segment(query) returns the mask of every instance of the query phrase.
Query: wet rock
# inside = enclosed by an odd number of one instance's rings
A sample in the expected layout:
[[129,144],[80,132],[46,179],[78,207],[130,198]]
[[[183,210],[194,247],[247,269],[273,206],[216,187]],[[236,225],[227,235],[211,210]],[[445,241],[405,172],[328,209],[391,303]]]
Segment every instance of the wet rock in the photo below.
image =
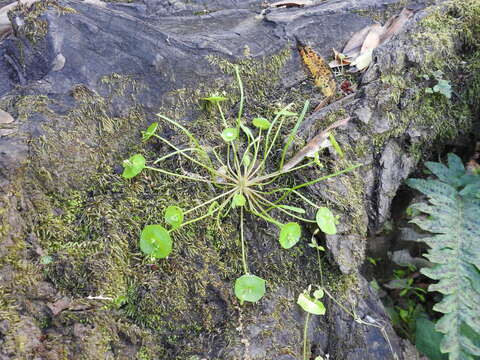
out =
[[[383,13],[398,1],[379,2],[372,0],[323,2],[318,0],[303,8],[265,9],[260,1],[145,1],[125,4],[90,1],[46,2],[10,13],[15,33],[0,44],[0,107],[17,119],[14,132],[0,136],[0,200],[6,210],[0,213],[0,256],[9,261],[0,268],[0,280],[16,300],[29,301],[29,282],[36,282],[33,293],[38,302],[47,303],[55,317],[44,333],[50,337],[53,350],[44,350],[53,359],[62,348],[75,360],[83,350],[88,358],[132,358],[144,354],[153,358],[264,359],[294,359],[301,355],[304,314],[294,302],[305,286],[318,283],[316,255],[305,243],[311,235],[307,228],[294,256],[278,248],[275,227],[249,220],[247,234],[252,271],[268,277],[277,273],[279,280],[269,282],[269,293],[259,304],[238,307],[230,286],[238,272],[238,258],[228,255],[239,248],[234,235],[226,241],[209,228],[199,237],[180,238],[171,260],[149,265],[139,256],[136,236],[146,218],[162,218],[158,212],[171,189],[153,188],[151,178],[120,184],[116,166],[138,146],[139,134],[160,109],[179,121],[195,126],[203,113],[195,100],[214,89],[236,94],[231,69],[224,64],[240,62],[247,92],[248,117],[257,116],[257,111],[273,112],[279,103],[318,97],[318,90],[312,87],[297,51],[297,41],[311,45],[320,54],[327,57],[332,47],[341,48],[353,33],[375,21],[361,11]],[[418,45],[410,35],[423,29],[416,28],[420,13],[406,25],[406,31],[374,51],[376,62],[364,75],[358,92],[346,102],[327,111],[309,115],[299,135],[306,140],[316,135],[327,116],[352,116],[349,126],[334,134],[348,156],[343,160],[330,148],[321,156],[329,170],[338,171],[361,160],[363,165],[358,171],[314,185],[305,193],[317,203],[330,206],[342,217],[338,235],[325,238],[335,277],[350,276],[355,280],[348,288],[338,291],[339,299],[365,321],[384,327],[396,354],[402,351],[379,301],[358,272],[365,255],[367,229],[375,233],[389,216],[391,199],[417,162],[408,145],[423,146],[431,126],[404,120],[400,110],[412,113],[410,102],[423,88],[412,83],[425,59],[414,52]],[[361,325],[332,302],[327,303],[328,317],[313,317],[308,332],[312,354],[352,360],[381,360],[394,358],[380,327]],[[19,316],[14,305],[5,308],[12,320],[4,324],[7,340],[11,342],[21,329],[24,352],[34,354],[42,332],[33,318]],[[88,296],[126,297],[124,303],[104,308],[92,306],[71,306],[73,299],[83,300]],[[294,175],[300,181],[318,177],[317,168]],[[24,354],[1,345],[0,356],[15,358]],[[39,270],[39,254],[54,255],[51,263]],[[165,136],[182,141],[172,129],[164,128]],[[126,218],[120,205],[127,198],[130,207]],[[147,145],[142,150],[160,152],[166,149]],[[24,311],[42,309],[37,302]],[[144,189],[138,199],[130,195],[139,189]],[[53,292],[66,295],[56,303]],[[228,111],[234,114],[237,104],[233,100]],[[40,250],[24,251],[34,245]],[[18,270],[11,263],[23,264]]]

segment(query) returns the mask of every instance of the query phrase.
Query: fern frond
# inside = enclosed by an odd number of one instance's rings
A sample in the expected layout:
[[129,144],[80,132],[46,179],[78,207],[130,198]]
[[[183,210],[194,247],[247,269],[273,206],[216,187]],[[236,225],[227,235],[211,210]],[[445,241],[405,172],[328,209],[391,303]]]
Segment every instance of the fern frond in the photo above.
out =
[[467,174],[460,158],[453,154],[448,154],[448,166],[432,162],[426,163],[427,167],[439,180],[408,179],[407,184],[428,196],[429,203],[414,204],[414,208],[427,215],[411,220],[421,228],[433,234],[431,237],[420,239],[431,247],[425,256],[436,266],[430,268],[425,268],[420,271],[430,278],[439,281],[429,286],[429,291],[437,291],[443,294],[443,299],[432,308],[444,314],[437,323],[436,329],[445,335],[441,344],[441,352],[449,354],[449,360],[469,360],[480,359],[480,176]]

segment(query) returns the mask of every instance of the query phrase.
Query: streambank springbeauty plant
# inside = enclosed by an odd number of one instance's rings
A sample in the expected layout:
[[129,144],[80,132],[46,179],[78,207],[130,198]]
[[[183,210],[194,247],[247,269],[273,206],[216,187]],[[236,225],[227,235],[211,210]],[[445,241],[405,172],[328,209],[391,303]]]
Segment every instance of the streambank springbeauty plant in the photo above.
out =
[[[171,232],[181,232],[183,227],[209,217],[215,218],[218,225],[226,215],[236,213],[239,217],[241,256],[244,274],[235,281],[234,291],[239,301],[255,302],[262,298],[265,292],[266,281],[250,272],[247,260],[247,248],[244,236],[244,220],[246,212],[277,226],[279,230],[279,243],[282,248],[288,249],[296,245],[301,237],[301,225],[295,221],[284,223],[274,218],[275,214],[282,213],[297,221],[316,223],[328,234],[335,230],[335,218],[328,208],[320,207],[301,193],[300,189],[332,177],[352,171],[357,165],[290,187],[284,187],[278,180],[281,176],[315,164],[316,160],[310,160],[303,164],[290,167],[284,167],[287,152],[308,109],[307,100],[300,115],[289,110],[292,104],[286,106],[276,113],[274,119],[255,118],[247,122],[242,118],[244,101],[243,85],[236,67],[236,75],[240,92],[240,99],[238,115],[233,121],[227,121],[221,106],[224,97],[214,96],[202,99],[216,107],[223,123],[223,130],[218,132],[223,144],[207,151],[189,130],[178,122],[158,113],[159,118],[182,132],[190,140],[188,147],[179,147],[157,133],[158,123],[153,123],[143,134],[143,140],[157,139],[171,148],[171,152],[155,160],[151,165],[147,165],[146,159],[140,154],[136,154],[124,161],[123,177],[127,179],[133,178],[145,170],[158,172],[162,174],[194,182],[199,182],[212,185],[212,195],[210,199],[190,209],[183,209],[174,203],[165,210],[164,222],[169,226],[168,231],[163,225],[155,224],[145,226],[140,236],[140,249],[146,254],[154,258],[166,258],[172,250]],[[159,167],[163,161],[174,156],[182,157],[204,171],[195,175],[189,172],[181,173],[172,172]],[[288,197],[294,197],[303,203],[318,209],[316,220],[311,220],[304,217],[305,209],[287,204]],[[282,133],[285,122],[290,117],[298,117],[285,142]],[[273,154],[279,154],[279,163],[272,170]]]

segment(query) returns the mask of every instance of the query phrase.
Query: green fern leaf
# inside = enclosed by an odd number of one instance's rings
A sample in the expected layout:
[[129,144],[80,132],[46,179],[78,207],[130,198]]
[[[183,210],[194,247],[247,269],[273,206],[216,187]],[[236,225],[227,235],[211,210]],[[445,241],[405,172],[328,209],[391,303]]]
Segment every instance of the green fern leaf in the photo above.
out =
[[424,268],[420,271],[430,278],[439,281],[429,286],[429,291],[437,291],[444,295],[442,300],[434,306],[434,310],[444,314],[436,325],[436,330],[444,334],[440,347],[440,352],[449,354],[449,360],[480,360],[480,176],[467,174],[460,158],[453,154],[448,154],[448,166],[431,162],[425,164],[438,180],[409,179],[406,184],[428,196],[429,204],[419,203],[411,206],[425,215],[411,220],[421,228],[433,234],[431,237],[421,239],[431,248],[425,256],[435,265],[431,268]]

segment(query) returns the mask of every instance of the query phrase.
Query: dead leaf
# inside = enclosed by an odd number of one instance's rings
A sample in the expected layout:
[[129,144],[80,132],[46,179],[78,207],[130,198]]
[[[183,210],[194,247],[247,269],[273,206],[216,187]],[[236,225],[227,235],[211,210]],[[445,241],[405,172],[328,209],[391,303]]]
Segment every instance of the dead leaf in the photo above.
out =
[[[414,12],[412,9],[404,8],[399,14],[390,18],[383,27],[379,24],[374,24],[366,27],[354,34],[345,47],[342,53],[353,60],[349,65],[354,66],[359,70],[364,70],[371,64],[373,50],[380,45],[384,44],[394,36],[399,33],[407,21],[413,16]],[[332,67],[342,66],[341,64],[337,59],[329,64]]]
[[7,124],[11,123],[15,121],[13,117],[7,112],[5,111],[0,109],[0,124]]
[[369,66],[372,61],[373,57],[372,58],[373,50],[375,49],[369,49],[356,58],[351,64],[351,66],[356,66],[357,69],[361,71],[365,69]]
[[370,50],[372,50],[376,48],[380,43],[380,39],[384,32],[384,27],[379,24],[375,24],[371,26],[370,30],[365,38],[360,51],[360,56]]
[[399,15],[391,17],[384,26],[385,30],[381,37],[380,42],[381,44],[385,43],[391,39],[394,35],[398,34],[409,19],[413,16],[414,12],[412,9],[404,8]]
[[312,75],[314,79],[316,87],[319,87],[322,93],[326,97],[331,97],[335,95],[336,91],[336,84],[334,79],[333,74],[329,66],[322,57],[318,54],[309,46],[304,46],[299,44],[299,53],[304,63]]
[[356,58],[360,53],[360,51],[365,39],[368,34],[370,30],[375,24],[374,24],[363,28],[352,36],[345,46],[342,52],[344,54],[348,57],[351,58]]
[[330,131],[334,129],[343,125],[347,124],[351,117],[347,117],[347,118],[336,121],[321,132],[309,141],[305,147],[304,147],[298,152],[283,166],[282,171],[287,171],[291,169],[301,162],[306,157],[311,157],[322,148],[322,145],[329,135]]

